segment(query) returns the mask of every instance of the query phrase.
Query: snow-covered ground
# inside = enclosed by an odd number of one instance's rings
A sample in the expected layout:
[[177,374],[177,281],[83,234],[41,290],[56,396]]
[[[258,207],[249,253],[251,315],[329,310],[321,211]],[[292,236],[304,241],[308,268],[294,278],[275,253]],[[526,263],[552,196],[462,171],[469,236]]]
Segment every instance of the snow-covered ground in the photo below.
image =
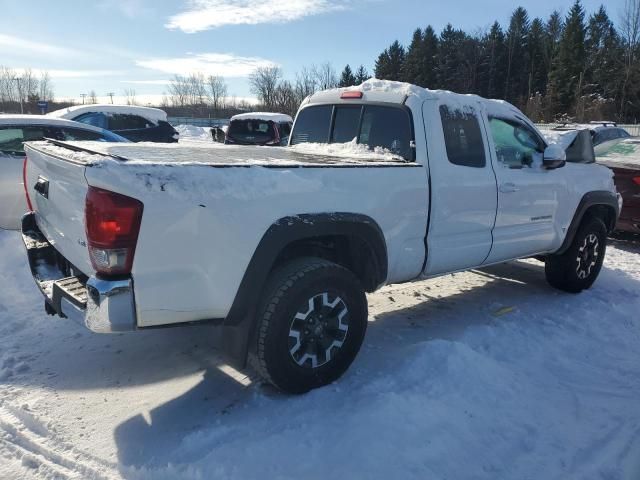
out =
[[370,297],[370,324],[363,349],[350,370],[335,384],[299,397],[287,397],[228,367],[210,345],[214,327],[188,327],[109,336],[93,334],[71,321],[45,316],[40,295],[30,277],[18,235],[0,230],[0,479],[251,479],[256,478],[425,479],[639,479],[640,468],[640,245],[618,240],[609,248],[604,270],[592,290],[579,295],[560,294],[546,285],[541,262],[521,261],[417,283],[386,287]]

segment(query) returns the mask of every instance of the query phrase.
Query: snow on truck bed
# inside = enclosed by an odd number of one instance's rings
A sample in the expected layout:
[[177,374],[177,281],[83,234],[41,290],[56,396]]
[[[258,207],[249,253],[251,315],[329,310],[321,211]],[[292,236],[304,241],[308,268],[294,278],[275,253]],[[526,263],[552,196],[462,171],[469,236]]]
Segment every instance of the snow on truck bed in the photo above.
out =
[[359,145],[354,142],[343,144],[303,144],[292,147],[236,146],[232,145],[198,143],[186,144],[136,143],[116,143],[80,141],[51,143],[46,141],[28,143],[38,150],[53,155],[92,165],[110,159],[116,158],[126,164],[193,165],[220,166],[267,166],[288,167],[311,166],[342,166],[364,164],[369,166],[408,165],[416,165],[380,148],[371,151],[364,145]]

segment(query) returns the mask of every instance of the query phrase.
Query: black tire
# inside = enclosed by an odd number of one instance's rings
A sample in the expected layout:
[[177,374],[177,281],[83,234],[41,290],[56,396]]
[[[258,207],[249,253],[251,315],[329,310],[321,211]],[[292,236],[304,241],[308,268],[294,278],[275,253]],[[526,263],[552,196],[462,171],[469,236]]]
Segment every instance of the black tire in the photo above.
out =
[[602,220],[596,217],[588,217],[583,221],[567,251],[560,255],[550,255],[545,262],[545,272],[548,283],[558,289],[571,293],[578,293],[591,287],[600,272],[604,259],[606,250],[607,230]]
[[335,381],[344,373],[354,360],[361,346],[367,327],[367,303],[363,288],[358,278],[346,268],[324,259],[311,257],[294,260],[273,272],[268,281],[257,317],[256,347],[250,352],[249,361],[264,379],[282,391],[294,394],[300,394]]

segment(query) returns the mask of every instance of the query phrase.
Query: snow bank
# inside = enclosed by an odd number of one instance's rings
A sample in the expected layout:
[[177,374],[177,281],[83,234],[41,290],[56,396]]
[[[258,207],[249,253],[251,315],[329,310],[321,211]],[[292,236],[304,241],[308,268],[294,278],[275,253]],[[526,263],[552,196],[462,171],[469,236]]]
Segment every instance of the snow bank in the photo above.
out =
[[190,142],[212,142],[211,127],[205,127],[190,125],[181,124],[174,127],[179,134],[179,143]]

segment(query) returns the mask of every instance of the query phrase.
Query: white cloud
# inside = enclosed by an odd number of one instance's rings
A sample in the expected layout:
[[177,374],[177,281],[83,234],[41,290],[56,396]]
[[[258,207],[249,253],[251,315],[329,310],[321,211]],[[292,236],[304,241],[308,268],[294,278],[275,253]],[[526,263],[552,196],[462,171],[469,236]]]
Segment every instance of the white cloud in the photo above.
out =
[[146,85],[167,85],[172,81],[170,80],[123,80],[119,83],[133,84]]
[[270,0],[188,0],[188,5],[186,11],[170,17],[168,22],[165,26],[170,29],[179,29],[186,33],[194,33],[227,25],[239,25],[243,24],[252,25],[266,23],[286,23],[305,17],[347,8],[342,1],[341,5],[332,0],[281,0],[277,2]]
[[[29,69],[34,75],[39,76],[44,73],[47,72],[52,79],[63,79],[86,78],[123,75],[123,71],[111,70],[69,70],[55,69],[51,70],[43,69]],[[17,67],[19,68],[14,68],[17,74],[20,74],[26,70],[28,70],[28,68]]]
[[54,45],[48,42],[40,42],[28,40],[20,37],[16,37],[4,34],[0,34],[0,46],[5,47],[18,52],[27,52],[36,53],[49,56],[62,56],[66,57],[73,56],[77,56],[81,54],[80,52],[75,50],[64,47]]
[[210,53],[204,53],[202,54],[193,54],[186,57],[178,58],[161,58],[135,61],[138,66],[166,73],[173,74],[187,75],[194,72],[201,72],[205,74],[219,75],[227,77],[244,77],[249,76],[257,67],[263,67],[278,66],[274,62],[264,59],[256,57],[246,57],[236,56],[232,54]]

